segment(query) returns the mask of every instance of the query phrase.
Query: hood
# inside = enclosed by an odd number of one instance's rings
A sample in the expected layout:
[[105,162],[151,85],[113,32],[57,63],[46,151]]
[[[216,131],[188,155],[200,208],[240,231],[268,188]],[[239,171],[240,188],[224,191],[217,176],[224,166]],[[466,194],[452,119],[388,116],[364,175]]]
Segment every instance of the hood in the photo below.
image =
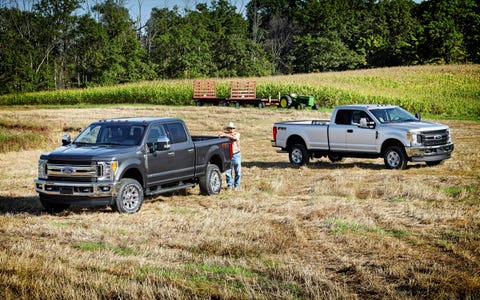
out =
[[382,124],[383,126],[388,127],[402,129],[406,131],[413,131],[417,132],[430,131],[444,130],[448,129],[448,126],[437,123],[420,121],[419,121],[414,122],[391,123]]
[[73,145],[69,145],[58,148],[51,152],[43,154],[42,157],[44,159],[57,160],[84,160],[88,161],[101,160],[110,160],[116,158],[122,154],[131,152],[135,150],[136,146],[95,146]]

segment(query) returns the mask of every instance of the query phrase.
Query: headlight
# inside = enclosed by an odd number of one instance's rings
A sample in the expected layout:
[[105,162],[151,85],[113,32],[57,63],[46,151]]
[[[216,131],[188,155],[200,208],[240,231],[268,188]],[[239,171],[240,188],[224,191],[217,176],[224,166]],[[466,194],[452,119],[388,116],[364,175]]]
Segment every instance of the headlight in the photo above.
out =
[[111,161],[107,162],[98,162],[97,172],[98,176],[98,180],[114,180],[118,165],[118,161]]
[[47,179],[47,168],[46,170],[47,164],[47,160],[41,159],[39,159],[38,162],[38,178],[41,179]]
[[411,146],[416,146],[421,145],[421,135],[418,134],[414,132],[407,132],[406,137],[407,135],[407,139],[410,141]]

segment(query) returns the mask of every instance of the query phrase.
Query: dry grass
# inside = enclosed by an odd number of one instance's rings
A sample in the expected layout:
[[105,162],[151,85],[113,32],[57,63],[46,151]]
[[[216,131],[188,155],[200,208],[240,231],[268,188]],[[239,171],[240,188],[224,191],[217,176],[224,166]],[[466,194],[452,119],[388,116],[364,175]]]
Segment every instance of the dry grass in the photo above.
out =
[[[323,159],[301,168],[291,168],[286,154],[277,154],[270,144],[272,123],[279,120],[316,118],[327,119],[328,114],[311,111],[210,107],[139,107],[124,106],[98,109],[13,109],[0,111],[0,119],[3,123],[28,124],[46,118],[37,125],[47,127],[41,133],[49,143],[41,149],[5,153],[0,156],[0,292],[2,299],[135,299],[140,298],[293,299],[433,299],[476,299],[480,297],[480,171],[480,122],[445,121],[452,129],[456,146],[453,158],[436,168],[414,163],[405,171],[384,170],[382,160],[348,159],[341,163],[332,164]],[[193,134],[216,134],[228,120],[237,123],[242,134],[243,160],[243,188],[241,192],[224,192],[214,197],[200,196],[197,188],[182,194],[149,198],[136,215],[120,215],[108,209],[77,209],[57,215],[48,215],[42,210],[33,187],[39,153],[57,147],[64,132],[73,133],[95,120],[107,117],[140,115],[173,116],[183,118]]]

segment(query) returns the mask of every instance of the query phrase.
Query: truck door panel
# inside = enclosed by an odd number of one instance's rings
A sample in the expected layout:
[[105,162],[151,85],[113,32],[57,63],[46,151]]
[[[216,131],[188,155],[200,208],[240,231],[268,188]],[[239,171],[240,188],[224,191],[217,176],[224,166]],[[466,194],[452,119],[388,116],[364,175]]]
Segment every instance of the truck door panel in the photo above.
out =
[[[158,151],[148,151],[145,155],[146,176],[147,176],[149,185],[156,185],[168,182],[172,175],[173,170],[175,170],[175,152],[171,149],[166,150]],[[157,141],[160,136],[165,136],[166,132],[163,125],[153,125],[150,129],[146,141],[147,145],[153,145]]]
[[365,112],[361,110],[354,110],[352,113],[352,118],[350,127],[347,124],[346,145],[347,151],[358,152],[372,153],[376,152],[377,136],[376,130],[372,128],[359,128],[361,118],[366,118],[368,122],[373,122],[372,118]]
[[328,135],[329,139],[330,151],[337,151],[342,152],[348,150],[346,143],[347,131],[351,129],[350,127],[352,112],[351,110],[338,110],[334,122],[330,123]]
[[192,140],[188,138],[186,130],[182,124],[183,123],[170,123],[165,125],[166,127],[167,133],[171,141],[171,148],[175,155],[174,179],[186,179],[194,177],[195,163],[195,149]]

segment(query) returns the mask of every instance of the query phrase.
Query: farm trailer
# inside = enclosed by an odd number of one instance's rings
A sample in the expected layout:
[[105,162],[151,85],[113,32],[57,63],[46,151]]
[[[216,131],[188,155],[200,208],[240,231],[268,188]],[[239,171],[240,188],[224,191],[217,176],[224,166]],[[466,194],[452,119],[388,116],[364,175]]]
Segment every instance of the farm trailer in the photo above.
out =
[[278,106],[280,102],[279,99],[271,99],[273,98],[265,99],[257,98],[256,93],[256,81],[231,81],[230,90],[230,97],[226,98],[218,97],[216,83],[214,80],[194,80],[194,88],[193,99],[198,107],[206,104],[221,105],[228,106],[232,104],[238,107],[246,105],[252,105],[256,107],[262,108],[266,106]]

